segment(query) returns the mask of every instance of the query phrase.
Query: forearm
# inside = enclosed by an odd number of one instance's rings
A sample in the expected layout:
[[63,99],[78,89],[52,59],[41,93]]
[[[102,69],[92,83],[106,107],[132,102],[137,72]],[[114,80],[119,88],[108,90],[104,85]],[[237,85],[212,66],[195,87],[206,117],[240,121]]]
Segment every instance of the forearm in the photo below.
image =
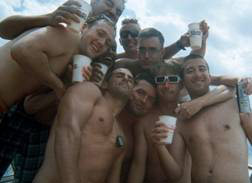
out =
[[202,106],[202,108],[213,105],[214,104],[226,101],[226,100],[230,99],[235,95],[234,88],[230,88],[223,85],[220,86],[209,92],[205,95],[194,100],[199,100],[199,102]]
[[78,167],[79,162],[78,162],[80,143],[80,138],[78,134],[79,133],[74,133],[74,130],[69,128],[63,128],[56,126],[55,143],[55,154],[57,166],[59,170],[60,182],[63,183],[80,183],[81,181],[79,172]]
[[145,174],[145,164],[146,164],[145,162],[141,164],[133,160],[131,166],[128,178],[128,183],[143,183]]
[[167,149],[164,145],[156,145],[156,148],[161,165],[162,169],[164,170],[165,174],[170,181],[177,181],[182,175],[182,170],[179,166],[177,162],[175,160],[171,155]]
[[0,37],[4,38],[5,39],[13,39],[17,37],[17,36],[30,29],[37,27],[41,27],[49,25],[49,19],[47,15],[35,16],[23,16],[15,15],[17,16],[12,16],[7,18],[0,22]]
[[239,79],[238,77],[224,76],[211,76],[211,85],[221,85],[234,86],[236,85]]
[[24,102],[24,106],[25,110],[28,114],[35,114],[42,110],[46,109],[47,107],[57,103],[58,101],[58,100],[54,92],[52,91],[44,93],[40,94],[37,94],[31,95],[27,97],[26,98]]
[[241,123],[241,125],[250,143],[251,145],[252,143],[252,114],[250,113],[240,113]]
[[178,41],[164,48],[164,54],[163,59],[168,59],[172,57],[180,51],[181,49],[178,45],[178,43],[179,39]]

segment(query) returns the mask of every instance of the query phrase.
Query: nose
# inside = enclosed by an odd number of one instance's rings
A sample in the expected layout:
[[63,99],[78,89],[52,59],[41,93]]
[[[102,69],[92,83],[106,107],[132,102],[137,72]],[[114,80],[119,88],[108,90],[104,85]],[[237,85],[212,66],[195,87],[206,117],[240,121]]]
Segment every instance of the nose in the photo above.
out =
[[148,98],[148,96],[146,95],[144,96],[142,96],[141,99],[142,103],[146,103],[146,102]]

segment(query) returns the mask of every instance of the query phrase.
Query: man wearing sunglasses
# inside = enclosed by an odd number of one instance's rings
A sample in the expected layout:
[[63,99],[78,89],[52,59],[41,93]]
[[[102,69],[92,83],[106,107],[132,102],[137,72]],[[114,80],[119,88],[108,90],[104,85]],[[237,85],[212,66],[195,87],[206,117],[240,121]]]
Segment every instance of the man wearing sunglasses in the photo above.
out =
[[[162,63],[155,65],[152,69],[153,73],[156,75],[155,82],[157,84],[158,104],[146,115],[140,119],[135,128],[134,135],[136,137],[134,147],[134,155],[128,182],[131,183],[141,182],[150,183],[154,182],[157,183],[173,181],[177,181],[175,173],[174,176],[168,176],[173,174],[171,173],[167,174],[168,169],[163,163],[164,161],[162,153],[167,148],[172,151],[174,151],[167,146],[162,149],[158,143],[157,145],[157,140],[159,137],[157,132],[159,128],[160,123],[156,123],[159,119],[159,115],[166,115],[175,116],[180,115],[176,113],[178,108],[179,93],[182,88],[182,81],[179,75],[181,69],[179,65],[170,61],[169,63]],[[188,103],[194,111],[193,115],[203,108],[214,103],[220,102],[232,97],[232,92],[222,85],[220,87],[206,95],[199,98]],[[181,165],[185,170],[183,175],[179,182],[182,183],[186,183],[190,182],[190,156],[186,156],[185,164]]]
[[[120,40],[119,38],[120,43],[124,49],[125,52],[121,53],[117,55],[117,58],[124,58],[137,59],[138,57],[137,53],[138,51],[138,46],[137,48],[138,40],[138,36],[140,32],[141,29],[137,19],[129,19],[127,18],[122,21],[122,26],[120,30]],[[179,40],[169,46],[164,48],[163,51],[163,59],[167,59],[172,57],[173,56],[178,52],[185,47],[189,46],[189,39],[187,34],[183,34]],[[204,36],[202,47],[201,49],[194,51],[191,52],[194,54],[198,54],[202,56],[204,56],[205,52],[205,47],[208,31],[208,26],[206,22],[202,21],[200,25]]]

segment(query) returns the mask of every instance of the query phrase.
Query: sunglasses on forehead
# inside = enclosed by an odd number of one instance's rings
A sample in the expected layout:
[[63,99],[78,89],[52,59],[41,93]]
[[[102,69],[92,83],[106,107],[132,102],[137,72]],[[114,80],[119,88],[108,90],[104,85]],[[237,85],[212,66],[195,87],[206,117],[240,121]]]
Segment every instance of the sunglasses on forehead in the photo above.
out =
[[179,76],[177,75],[166,75],[164,76],[156,76],[155,79],[155,83],[158,84],[164,84],[165,82],[172,83],[179,83],[180,79],[181,80]]
[[120,37],[124,39],[128,38],[129,35],[134,38],[138,37],[139,31],[135,30],[124,30],[126,31],[121,31],[120,33]]

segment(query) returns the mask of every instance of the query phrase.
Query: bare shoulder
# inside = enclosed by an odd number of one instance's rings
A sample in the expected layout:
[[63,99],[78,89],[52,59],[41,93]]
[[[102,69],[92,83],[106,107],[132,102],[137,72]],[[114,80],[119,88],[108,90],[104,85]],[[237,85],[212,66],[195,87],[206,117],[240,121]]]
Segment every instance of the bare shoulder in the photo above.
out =
[[67,90],[65,96],[68,97],[74,97],[78,99],[79,100],[84,100],[88,101],[88,100],[102,97],[102,94],[100,90],[96,85],[91,82],[83,82],[75,84]]

